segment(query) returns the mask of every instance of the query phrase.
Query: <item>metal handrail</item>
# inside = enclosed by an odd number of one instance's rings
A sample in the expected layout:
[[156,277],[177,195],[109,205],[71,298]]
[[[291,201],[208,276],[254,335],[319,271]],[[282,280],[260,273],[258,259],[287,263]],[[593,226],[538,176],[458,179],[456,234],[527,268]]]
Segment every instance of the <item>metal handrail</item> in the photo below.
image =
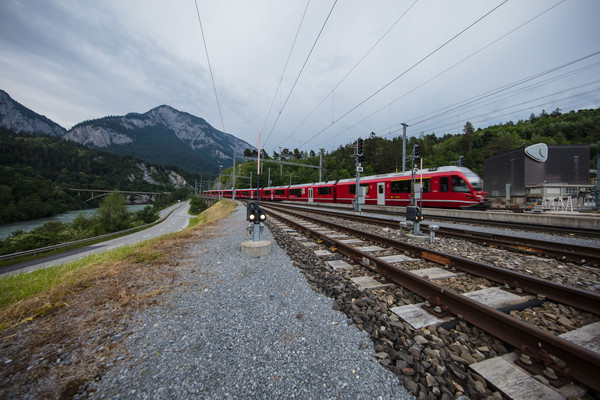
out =
[[120,231],[98,236],[60,244],[13,253],[4,255],[0,255],[0,261],[32,255],[51,251],[76,245],[93,242],[107,238],[119,236],[132,231],[145,229],[160,223],[165,220],[176,210],[181,206],[175,208],[165,215],[154,222]]

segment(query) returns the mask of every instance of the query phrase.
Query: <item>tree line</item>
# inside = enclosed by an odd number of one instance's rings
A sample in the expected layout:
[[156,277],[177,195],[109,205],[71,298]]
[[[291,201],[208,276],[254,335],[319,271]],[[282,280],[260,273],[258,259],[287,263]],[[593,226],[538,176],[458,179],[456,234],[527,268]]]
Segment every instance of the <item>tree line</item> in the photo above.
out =
[[[465,124],[461,133],[455,134],[446,133],[411,136],[407,139],[407,160],[406,169],[410,170],[410,156],[413,146],[417,145],[425,168],[456,165],[462,155],[465,166],[483,177],[483,160],[523,146],[539,143],[551,145],[590,144],[591,168],[595,168],[595,155],[600,153],[600,109],[582,110],[563,113],[558,109],[550,113],[543,110],[539,115],[531,114],[528,120],[522,120],[475,129],[470,121]],[[274,152],[271,156],[261,149],[261,160],[265,160],[261,167],[261,187],[269,185],[267,175],[270,167],[270,186],[276,186],[319,181],[318,170],[294,166],[269,163],[269,160],[282,160],[315,165],[319,165],[319,156],[313,151],[308,152],[298,150],[283,149],[280,153]],[[385,138],[372,133],[360,133],[355,136],[363,138],[364,156],[362,176],[402,171],[402,137]],[[323,181],[351,178],[355,176],[355,157],[356,141],[339,147],[331,152],[320,150],[323,155]],[[256,187],[256,162],[251,161],[236,167],[236,188],[248,188],[250,173],[254,176],[252,187]],[[232,187],[232,166],[223,171],[221,178],[222,187]],[[247,149],[244,155],[248,157],[256,157],[257,151]]]
[[[103,199],[96,213],[90,217],[86,217],[81,213],[70,223],[64,223],[57,221],[47,222],[30,232],[18,231],[12,232],[10,236],[0,242],[0,254],[9,254],[89,238],[120,231],[155,222],[159,217],[159,210],[166,206],[187,198],[190,194],[185,190],[178,190],[160,198],[153,206],[148,205],[141,210],[134,212],[128,211],[125,197],[119,193],[111,193]],[[206,209],[205,203],[198,198],[193,198],[190,213],[197,214]]]
[[[54,137],[14,131],[0,127],[0,205],[0,224],[46,217],[70,210],[74,210],[98,206],[98,202],[84,202],[87,198],[78,196],[77,192],[68,191],[69,188],[112,189],[133,191],[170,192],[175,189],[169,179],[169,172],[174,171],[188,180],[198,177],[176,167],[166,167],[144,163],[141,159],[130,156],[121,156],[99,150],[87,148],[80,144]],[[148,177],[156,183],[150,183]]]

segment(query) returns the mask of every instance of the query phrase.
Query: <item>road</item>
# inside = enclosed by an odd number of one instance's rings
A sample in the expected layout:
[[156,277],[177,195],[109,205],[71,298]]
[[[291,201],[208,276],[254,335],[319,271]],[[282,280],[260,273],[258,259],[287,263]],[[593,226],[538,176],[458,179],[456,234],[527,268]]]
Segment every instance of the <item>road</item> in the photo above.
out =
[[90,255],[112,250],[120,247],[181,230],[187,227],[191,217],[188,213],[189,207],[189,202],[183,202],[169,207],[159,213],[161,217],[172,211],[171,215],[164,221],[156,225],[146,229],[132,234],[87,246],[37,259],[9,266],[3,269],[0,276],[9,275],[22,272],[27,272],[42,268],[59,265],[65,263],[77,260]]

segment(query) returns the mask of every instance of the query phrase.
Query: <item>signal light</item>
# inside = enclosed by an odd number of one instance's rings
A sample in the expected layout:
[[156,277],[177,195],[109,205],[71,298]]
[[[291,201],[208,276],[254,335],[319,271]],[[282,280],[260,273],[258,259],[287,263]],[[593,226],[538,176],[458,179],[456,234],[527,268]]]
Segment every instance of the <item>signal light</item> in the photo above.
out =
[[250,222],[257,223],[262,222],[266,220],[266,214],[261,210],[259,205],[257,201],[249,201],[247,204],[247,220]]
[[465,166],[464,161],[464,156],[461,155],[459,159],[459,165],[460,167],[464,167]]
[[357,154],[358,156],[362,156],[364,154],[363,147],[363,140],[362,138],[358,138],[357,143]]
[[420,157],[419,156],[419,145],[414,145],[413,150],[413,156],[416,158]]

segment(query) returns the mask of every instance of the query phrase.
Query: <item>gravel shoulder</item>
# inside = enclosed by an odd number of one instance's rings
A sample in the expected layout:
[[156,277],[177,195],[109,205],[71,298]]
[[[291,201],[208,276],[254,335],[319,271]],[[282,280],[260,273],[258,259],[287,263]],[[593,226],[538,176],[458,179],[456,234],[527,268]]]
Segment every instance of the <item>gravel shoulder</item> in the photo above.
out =
[[241,254],[240,247],[245,237],[245,208],[239,208],[219,225],[218,232],[208,239],[189,245],[187,260],[181,260],[173,289],[159,297],[157,305],[134,313],[128,325],[128,335],[119,345],[101,377],[81,388],[76,398],[174,398],[187,397],[210,398],[323,398],[347,399],[370,398],[411,398],[395,375],[379,363],[368,335],[349,324],[346,315],[333,309],[333,300],[315,292],[302,274],[265,229],[263,239],[273,241],[272,255],[258,258]]

